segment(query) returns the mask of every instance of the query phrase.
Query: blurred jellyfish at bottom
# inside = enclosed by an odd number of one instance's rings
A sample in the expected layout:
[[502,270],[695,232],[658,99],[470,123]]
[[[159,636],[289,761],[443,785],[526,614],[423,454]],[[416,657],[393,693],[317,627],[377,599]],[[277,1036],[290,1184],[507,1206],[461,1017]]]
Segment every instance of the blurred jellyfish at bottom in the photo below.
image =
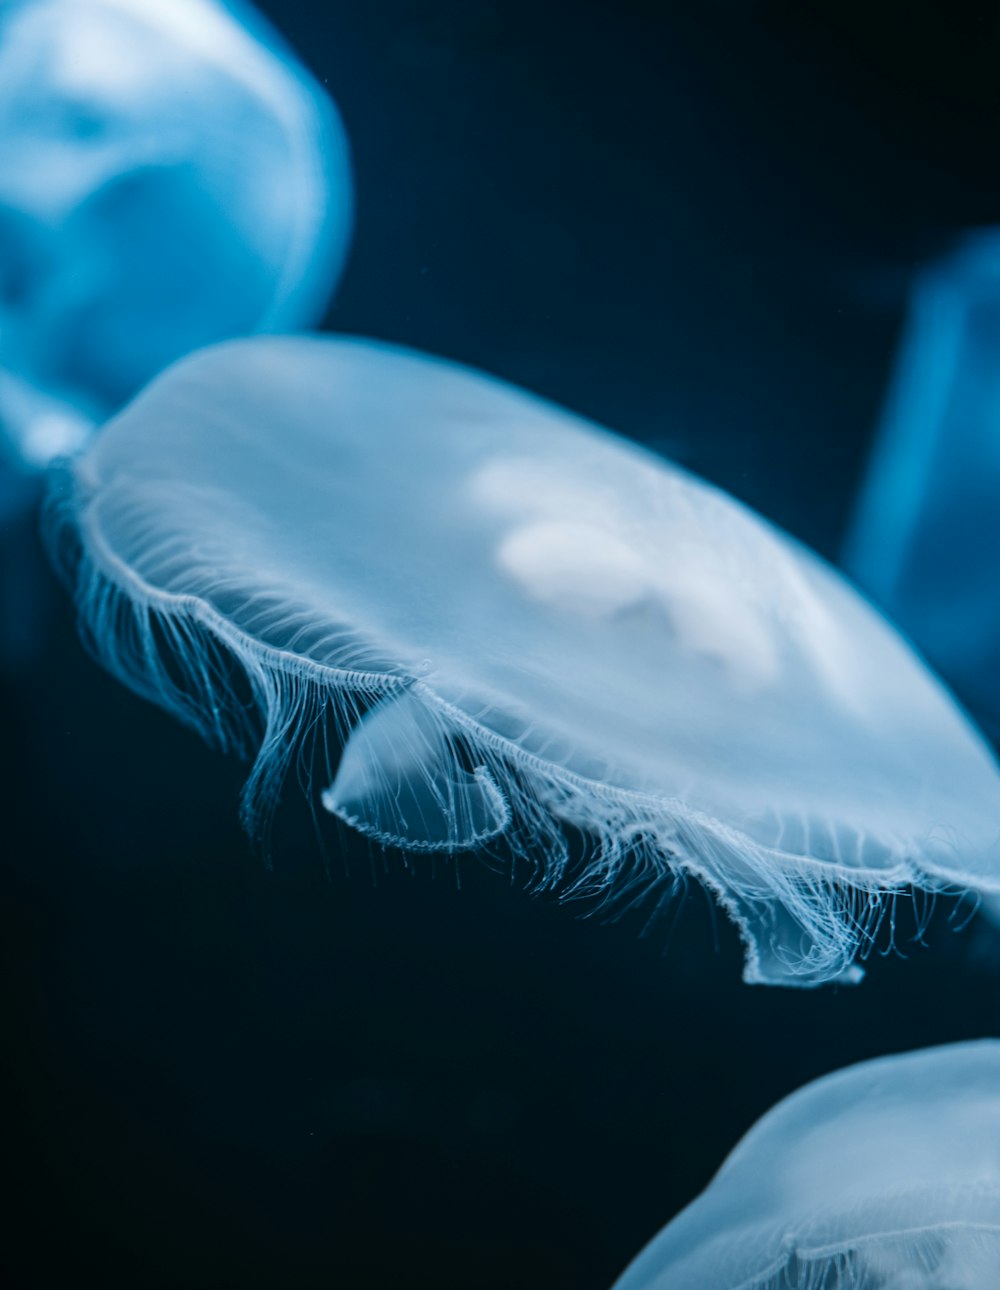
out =
[[[50,539],[96,653],[122,680],[219,744],[257,755],[243,801],[248,828],[264,829],[284,773],[311,739],[324,751],[321,803],[374,841],[413,853],[490,849],[498,839],[535,869],[538,885],[607,901],[674,894],[690,876],[703,882],[735,922],[746,944],[746,979],[800,985],[861,978],[856,959],[901,891],[1000,890],[1000,777],[990,753],[943,689],[881,617],[821,560],[725,495],[623,439],[508,385],[458,366],[381,343],[353,339],[257,338],[211,348],[174,366],[110,423],[62,481],[49,516]],[[566,842],[580,832],[589,842],[582,858]]]
[[0,14],[0,433],[25,474],[77,449],[88,432],[163,367],[193,348],[230,336],[303,325],[320,317],[342,265],[351,221],[351,185],[346,140],[335,109],[326,94],[251,8],[208,0],[7,0]]
[[1000,1040],[980,1040],[867,1061],[813,1082],[782,1101],[755,1124],[728,1157],[707,1189],[651,1241],[616,1283],[614,1290],[994,1290],[1000,1282]]
[[915,641],[993,735],[1000,737],[1000,232],[992,231],[968,237],[956,250],[918,276],[894,380],[845,553],[846,567]]

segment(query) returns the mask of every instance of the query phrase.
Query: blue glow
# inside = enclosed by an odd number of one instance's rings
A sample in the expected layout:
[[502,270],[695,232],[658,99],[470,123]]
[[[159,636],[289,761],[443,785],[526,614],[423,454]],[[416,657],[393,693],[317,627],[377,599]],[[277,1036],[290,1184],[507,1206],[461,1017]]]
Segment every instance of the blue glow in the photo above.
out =
[[[359,339],[269,338],[225,344],[176,364],[106,428],[74,467],[52,515],[53,549],[81,548],[67,566],[85,628],[107,665],[127,683],[222,745],[257,754],[243,804],[248,828],[263,828],[289,762],[318,730],[345,750],[321,797],[327,809],[377,841],[415,851],[474,849],[500,833],[538,870],[540,885],[613,900],[698,877],[717,897],[746,940],[748,980],[804,985],[861,978],[854,959],[901,888],[1000,890],[1000,780],[992,756],[940,686],[879,615],[824,563],[728,497],[626,441],[500,382],[434,358]],[[567,825],[595,839],[584,874],[567,880]],[[229,656],[245,671],[261,718],[257,724],[232,692]]]
[[616,1290],[983,1290],[995,1285],[1000,1259],[1000,1158],[995,1150],[1000,1128],[1000,1041],[984,1040],[883,1058],[851,1067],[807,1085],[766,1113],[733,1150],[705,1192],[662,1230],[615,1284]]
[[230,336],[306,325],[320,317],[342,266],[351,225],[351,182],[345,136],[335,109],[322,89],[251,9],[203,0],[12,0],[0,16],[0,431],[27,471],[78,448],[84,435],[162,368],[191,349]]
[[869,592],[893,616],[987,725],[1000,733],[1000,586],[996,575],[1000,545],[1000,237],[992,233],[971,237],[956,254],[926,272],[917,282],[891,394],[845,554],[845,564]]

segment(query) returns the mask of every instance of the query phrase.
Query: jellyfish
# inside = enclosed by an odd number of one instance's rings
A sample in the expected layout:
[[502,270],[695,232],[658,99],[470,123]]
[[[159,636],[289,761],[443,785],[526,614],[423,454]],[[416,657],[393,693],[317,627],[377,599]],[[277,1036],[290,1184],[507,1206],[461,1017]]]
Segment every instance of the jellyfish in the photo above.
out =
[[994,1290],[1000,1266],[1000,1041],[989,1039],[916,1051],[861,1063],[817,1080],[784,1099],[756,1123],[732,1151],[706,1190],[652,1240],[615,1284],[614,1290],[893,1290]]
[[164,366],[191,349],[233,335],[303,326],[320,316],[343,262],[353,204],[346,141],[338,115],[326,94],[252,10],[211,0],[7,0],[0,15],[0,431],[23,473],[42,469],[56,457],[77,451],[91,430]]
[[1000,344],[1000,232],[990,231],[967,237],[953,252],[918,276],[895,376],[845,552],[846,567],[913,639],[991,733],[1000,736],[1000,592],[996,558],[1000,545],[1000,384],[996,358]]
[[890,627],[831,567],[727,496],[628,441],[513,387],[455,364],[373,340],[309,337],[248,337],[185,358],[139,394],[59,480],[47,518],[50,549],[74,593],[85,638],[113,673],[221,746],[256,755],[243,797],[243,821],[254,834],[266,829],[280,781],[307,741],[324,749],[309,789],[336,818],[381,845],[412,853],[474,851],[511,860],[541,888],[602,902],[680,890],[690,877],[708,887],[744,937],[747,980],[803,985],[860,979],[859,957],[900,891],[1000,890],[1000,780],[991,753],[938,682]]

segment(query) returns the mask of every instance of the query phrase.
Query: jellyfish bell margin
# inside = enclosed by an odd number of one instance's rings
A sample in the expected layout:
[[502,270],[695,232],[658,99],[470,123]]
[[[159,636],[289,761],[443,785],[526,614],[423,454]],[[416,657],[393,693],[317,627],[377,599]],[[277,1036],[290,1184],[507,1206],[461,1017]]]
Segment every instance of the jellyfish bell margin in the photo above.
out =
[[[930,672],[878,613],[817,557],[722,493],[618,436],[491,377],[392,345],[352,338],[262,337],[215,346],[181,361],[140,394],[64,473],[49,503],[46,530],[93,652],[121,680],[221,746],[254,758],[242,805],[250,833],[265,831],[284,775],[310,738],[344,749],[316,791],[325,808],[375,841],[414,853],[477,850],[499,836],[536,871],[538,887],[606,902],[694,877],[711,890],[743,935],[747,980],[805,986],[860,980],[863,953],[900,892],[1000,891],[1000,777],[990,751]],[[571,863],[567,836],[578,831],[591,840],[583,868]]]

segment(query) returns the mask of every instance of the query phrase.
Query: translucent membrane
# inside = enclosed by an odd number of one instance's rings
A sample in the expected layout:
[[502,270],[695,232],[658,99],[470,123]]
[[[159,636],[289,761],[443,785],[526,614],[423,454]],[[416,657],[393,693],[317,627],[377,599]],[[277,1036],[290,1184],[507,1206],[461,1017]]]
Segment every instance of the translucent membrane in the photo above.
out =
[[[74,467],[54,505],[51,525],[91,643],[120,678],[221,744],[257,752],[243,803],[247,826],[262,829],[287,765],[310,739],[345,745],[337,770],[321,788],[325,807],[377,841],[414,851],[476,849],[499,835],[535,866],[539,884],[573,895],[631,899],[695,876],[710,888],[745,937],[747,980],[805,985],[862,975],[854,960],[901,889],[1000,889],[1000,780],[989,752],[940,686],[885,621],[828,566],[725,495],[622,439],[500,382],[436,359],[362,340],[262,338],[217,347],[176,365],[112,422]],[[580,829],[590,842],[584,866],[570,869],[566,833]],[[232,685],[233,658],[250,683],[252,713]]]
[[986,1040],[879,1059],[837,1072],[791,1095],[762,1118],[738,1144],[705,1192],[657,1235],[615,1285],[619,1290],[995,1290],[1000,1266],[1000,1041]]

